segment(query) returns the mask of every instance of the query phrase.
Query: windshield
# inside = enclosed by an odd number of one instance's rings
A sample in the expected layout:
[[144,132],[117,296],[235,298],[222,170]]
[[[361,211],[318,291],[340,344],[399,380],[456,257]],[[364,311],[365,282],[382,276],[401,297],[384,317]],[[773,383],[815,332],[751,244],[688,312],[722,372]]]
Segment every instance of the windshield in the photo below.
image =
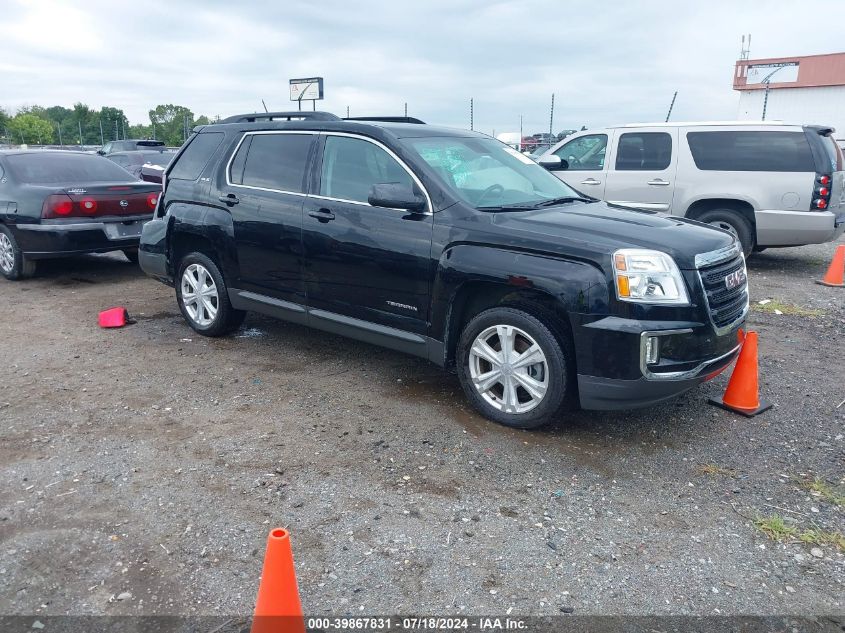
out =
[[426,138],[407,138],[402,141],[418,154],[460,198],[479,209],[504,207],[534,206],[553,199],[573,197],[578,198],[579,194],[541,166],[512,148],[494,139],[449,137],[430,137]]
[[166,167],[175,155],[175,152],[143,152],[141,163],[146,164],[158,165],[159,166]]
[[39,185],[64,184],[78,184],[100,182],[127,182],[133,180],[127,172],[110,160],[96,155],[66,152],[34,152],[6,156],[8,165],[18,182]]

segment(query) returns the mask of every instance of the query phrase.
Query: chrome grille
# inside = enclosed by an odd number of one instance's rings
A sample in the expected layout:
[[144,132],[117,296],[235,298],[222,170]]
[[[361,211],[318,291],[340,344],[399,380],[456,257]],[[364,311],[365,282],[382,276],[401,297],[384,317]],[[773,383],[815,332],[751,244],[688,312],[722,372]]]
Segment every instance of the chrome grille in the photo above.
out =
[[706,299],[711,321],[718,332],[722,333],[729,329],[739,321],[747,314],[749,303],[748,285],[747,278],[733,288],[727,288],[726,278],[740,270],[745,271],[745,262],[738,250],[733,248],[720,253],[718,257],[703,256],[703,262],[698,265],[699,275]]

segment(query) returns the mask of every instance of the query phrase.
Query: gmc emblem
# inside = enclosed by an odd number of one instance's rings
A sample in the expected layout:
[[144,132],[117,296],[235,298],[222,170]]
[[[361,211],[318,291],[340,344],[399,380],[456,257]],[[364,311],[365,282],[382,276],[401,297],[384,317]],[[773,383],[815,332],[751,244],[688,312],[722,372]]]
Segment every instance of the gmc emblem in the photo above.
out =
[[745,270],[741,269],[730,274],[725,277],[725,282],[726,288],[730,290],[735,288],[741,284],[746,280],[746,275]]

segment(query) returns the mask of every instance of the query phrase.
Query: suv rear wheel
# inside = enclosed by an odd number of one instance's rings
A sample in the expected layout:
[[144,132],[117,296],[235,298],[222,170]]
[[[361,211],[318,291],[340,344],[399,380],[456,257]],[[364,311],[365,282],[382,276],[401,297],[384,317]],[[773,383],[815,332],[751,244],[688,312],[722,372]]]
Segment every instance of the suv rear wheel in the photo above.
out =
[[36,262],[25,257],[11,232],[6,226],[0,225],[0,272],[6,279],[13,280],[18,280],[30,277],[35,274],[36,266]]
[[471,320],[462,333],[457,354],[459,379],[467,396],[477,410],[486,417],[507,426],[525,429],[537,428],[549,422],[562,406],[567,394],[567,357],[559,341],[541,320],[516,308],[500,307],[484,311]]
[[234,309],[229,301],[225,282],[216,264],[208,257],[202,253],[192,252],[181,259],[176,287],[177,301],[184,318],[195,331],[205,336],[215,337],[226,334],[238,328],[244,320],[245,312]]
[[746,258],[754,251],[755,241],[753,228],[748,220],[739,213],[731,209],[713,209],[704,212],[699,215],[695,219],[701,222],[709,224],[732,233],[738,240],[742,248],[743,254]]

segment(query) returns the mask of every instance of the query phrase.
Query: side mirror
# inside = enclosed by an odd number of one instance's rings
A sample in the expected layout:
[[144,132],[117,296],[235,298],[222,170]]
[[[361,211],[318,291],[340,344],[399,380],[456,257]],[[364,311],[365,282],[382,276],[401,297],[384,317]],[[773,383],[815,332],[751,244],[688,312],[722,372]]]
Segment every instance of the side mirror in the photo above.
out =
[[368,196],[368,200],[369,204],[376,207],[402,209],[417,212],[422,212],[426,206],[426,201],[424,197],[416,193],[405,185],[394,183],[373,184]]
[[569,165],[568,161],[562,159],[558,156],[554,155],[548,155],[540,158],[538,162],[540,165],[549,171],[559,171],[568,169]]

